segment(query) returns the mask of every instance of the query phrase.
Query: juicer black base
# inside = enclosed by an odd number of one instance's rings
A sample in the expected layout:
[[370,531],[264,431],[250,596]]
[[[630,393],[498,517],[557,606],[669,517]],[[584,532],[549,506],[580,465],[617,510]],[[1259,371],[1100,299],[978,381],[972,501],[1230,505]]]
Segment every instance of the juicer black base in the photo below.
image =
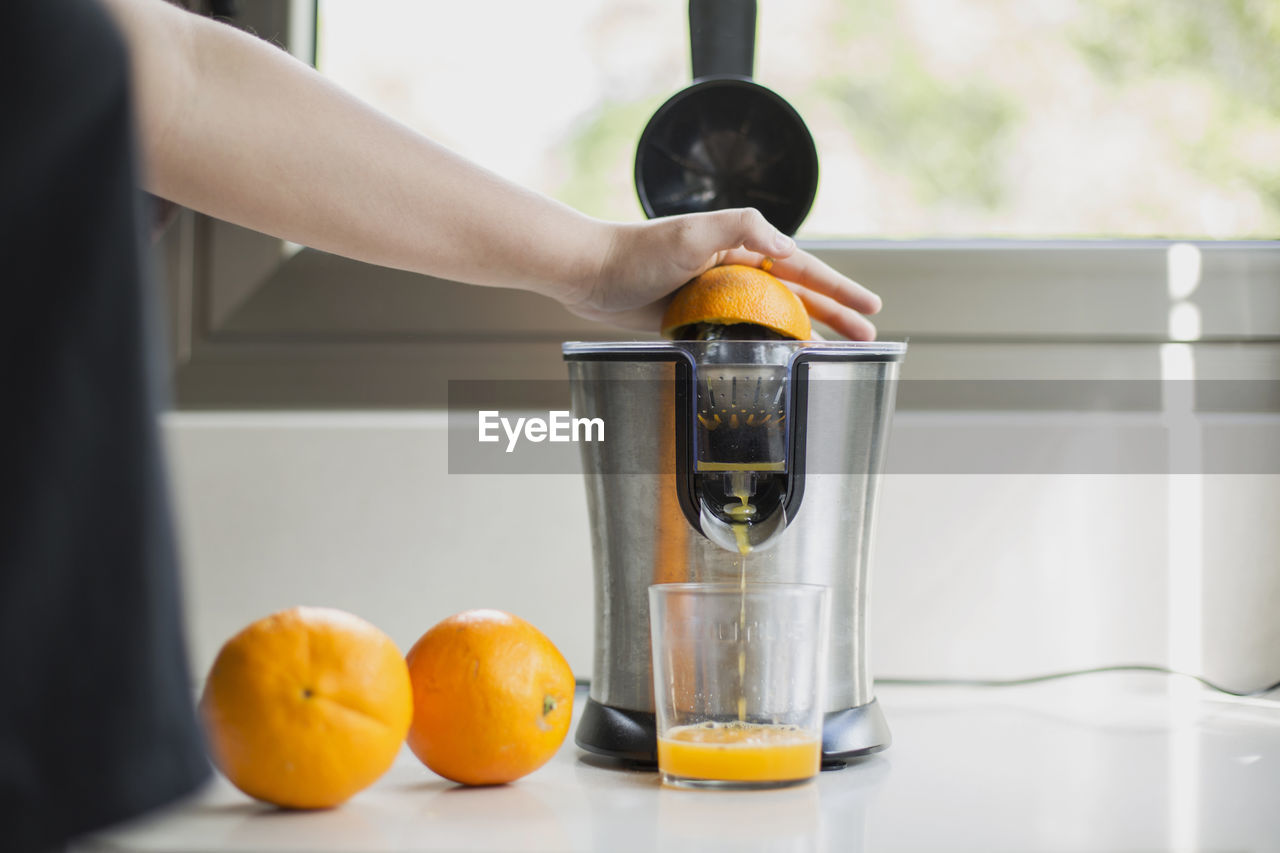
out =
[[876,699],[872,700],[867,704],[824,714],[822,746],[823,754],[822,769],[842,769],[851,761],[886,749],[892,742],[891,732]]
[[[589,752],[616,759],[636,767],[656,768],[656,719],[653,713],[610,707],[589,697],[575,733],[576,745]],[[891,744],[891,734],[877,700],[873,700],[867,704],[824,714],[822,769],[842,769],[851,760],[883,750]]]
[[614,708],[588,698],[575,733],[575,741],[578,746],[591,753],[616,759],[635,766],[656,769],[656,719],[654,713]]

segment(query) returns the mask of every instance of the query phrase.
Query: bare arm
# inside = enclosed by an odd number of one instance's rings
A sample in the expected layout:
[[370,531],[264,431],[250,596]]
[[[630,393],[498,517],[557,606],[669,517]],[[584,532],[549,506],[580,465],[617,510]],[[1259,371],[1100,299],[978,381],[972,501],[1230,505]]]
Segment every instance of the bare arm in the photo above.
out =
[[751,264],[765,254],[790,261],[774,271],[790,277],[816,317],[851,337],[873,337],[875,329],[859,315],[879,309],[877,297],[801,252],[753,211],[724,211],[628,225],[601,222],[494,175],[359,101],[286,53],[233,28],[182,11],[159,0],[103,0],[123,30],[131,52],[148,189],[193,209],[292,241],[361,260],[475,284],[526,289],[552,296],[580,314],[624,325],[655,328],[664,296],[693,275],[727,258]]

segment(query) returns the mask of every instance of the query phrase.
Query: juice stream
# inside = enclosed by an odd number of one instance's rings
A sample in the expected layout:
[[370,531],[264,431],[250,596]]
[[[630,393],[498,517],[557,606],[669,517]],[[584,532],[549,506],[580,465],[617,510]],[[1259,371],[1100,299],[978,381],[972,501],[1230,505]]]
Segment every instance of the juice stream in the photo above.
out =
[[[747,534],[748,526],[746,522],[736,522],[733,527],[740,555],[739,565],[740,571],[740,601],[738,651],[739,694],[737,700],[739,721],[745,721],[745,644],[746,640],[745,603],[746,559],[751,547]],[[750,517],[749,493],[745,486],[738,486],[733,493],[740,503],[738,515],[744,518]]]

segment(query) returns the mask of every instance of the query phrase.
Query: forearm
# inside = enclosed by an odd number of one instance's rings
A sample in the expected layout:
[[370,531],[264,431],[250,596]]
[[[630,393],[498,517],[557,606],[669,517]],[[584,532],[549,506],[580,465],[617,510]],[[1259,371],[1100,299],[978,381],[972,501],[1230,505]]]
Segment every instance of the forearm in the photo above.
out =
[[234,29],[178,10],[161,0],[102,0],[119,22],[130,49],[147,187],[153,192],[205,213],[308,246],[370,262],[481,285],[517,287],[550,295],[585,317],[650,330],[656,328],[666,299],[674,289],[715,264],[771,262],[774,272],[791,282],[814,317],[852,338],[871,339],[876,331],[858,312],[873,313],[880,307],[877,296],[803,252],[752,209],[725,210],[668,217],[625,226],[601,222],[487,172],[353,98],[282,51]]
[[375,263],[477,284],[522,287],[572,302],[587,292],[608,252],[609,227],[486,171],[358,101],[282,51],[230,27],[188,14],[155,0],[107,0],[126,34],[132,54],[148,190],[196,210],[312,247]]

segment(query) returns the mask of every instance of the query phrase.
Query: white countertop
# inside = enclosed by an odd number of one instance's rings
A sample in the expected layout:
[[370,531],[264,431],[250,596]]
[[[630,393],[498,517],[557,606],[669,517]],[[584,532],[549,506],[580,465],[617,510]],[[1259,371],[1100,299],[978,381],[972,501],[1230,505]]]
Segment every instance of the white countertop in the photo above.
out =
[[196,797],[163,813],[77,844],[74,853],[138,851],[575,851],[580,850],[747,851],[1140,851],[1159,850],[1280,851],[1280,700],[1234,700],[1155,676],[1096,676],[1063,683],[1013,688],[882,687],[878,693],[896,740],[888,751],[802,787],[764,792],[677,791],[660,787],[656,774],[605,767],[568,740],[550,764],[514,784],[494,788],[462,789],[430,773],[406,749],[384,778],[336,811],[282,812],[250,800],[220,778]]

